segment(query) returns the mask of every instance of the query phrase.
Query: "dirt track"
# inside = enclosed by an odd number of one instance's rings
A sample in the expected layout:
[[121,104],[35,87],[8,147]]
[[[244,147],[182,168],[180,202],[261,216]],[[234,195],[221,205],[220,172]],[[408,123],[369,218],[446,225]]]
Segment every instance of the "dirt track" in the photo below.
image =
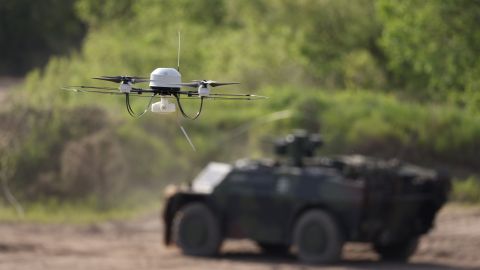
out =
[[308,266],[298,263],[293,256],[287,257],[271,257],[261,254],[254,244],[248,241],[230,241],[225,243],[222,249],[222,255],[217,258],[193,258],[184,256],[174,247],[167,248],[162,245],[161,224],[158,218],[153,214],[138,220],[127,222],[115,222],[83,227],[62,225],[0,224],[0,269],[27,269],[31,270],[42,269],[85,269],[89,270],[102,269],[220,269],[312,269],[316,268],[331,269],[480,269],[480,208],[462,208],[450,206],[441,211],[437,219],[437,227],[428,235],[422,239],[419,249],[409,264],[395,264],[378,262],[378,258],[366,245],[354,244],[346,245],[342,262],[331,266]]

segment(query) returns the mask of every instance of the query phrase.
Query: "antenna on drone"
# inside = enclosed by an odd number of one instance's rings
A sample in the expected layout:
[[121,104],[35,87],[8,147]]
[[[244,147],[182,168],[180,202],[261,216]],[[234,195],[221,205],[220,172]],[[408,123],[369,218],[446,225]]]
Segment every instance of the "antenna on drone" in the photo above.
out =
[[181,34],[179,30],[178,32],[178,43],[177,60],[177,71],[181,72],[180,71],[180,57],[181,41]]

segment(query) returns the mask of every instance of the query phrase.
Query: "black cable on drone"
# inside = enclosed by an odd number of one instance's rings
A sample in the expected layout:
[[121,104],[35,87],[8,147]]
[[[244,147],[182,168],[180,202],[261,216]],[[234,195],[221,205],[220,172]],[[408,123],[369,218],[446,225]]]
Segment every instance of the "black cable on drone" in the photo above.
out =
[[180,99],[177,93],[176,93],[174,94],[173,94],[176,99],[181,113],[184,117],[188,119],[193,120],[197,119],[200,115],[202,111],[204,99],[204,97],[200,97],[201,100],[199,109],[195,115],[194,116],[190,116],[184,112],[184,110],[180,101]]
[[148,110],[152,103],[155,94],[152,95],[146,107],[142,113],[135,113],[132,108],[130,102],[130,97],[129,93],[125,93],[126,99],[125,101],[127,110],[130,115],[131,116],[137,118],[138,118],[144,115]]

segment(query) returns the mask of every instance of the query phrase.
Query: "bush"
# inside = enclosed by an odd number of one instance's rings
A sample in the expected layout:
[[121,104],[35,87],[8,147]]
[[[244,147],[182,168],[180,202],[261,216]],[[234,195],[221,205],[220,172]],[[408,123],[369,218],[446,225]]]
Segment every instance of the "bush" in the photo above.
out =
[[357,90],[335,92],[317,89],[304,90],[295,92],[289,88],[266,89],[265,94],[276,98],[270,102],[266,111],[275,111],[290,107],[294,114],[290,121],[283,121],[281,127],[277,125],[264,126],[262,131],[258,131],[251,136],[270,138],[277,136],[280,130],[286,133],[288,129],[303,128],[313,132],[320,132],[324,135],[326,142],[322,152],[328,154],[351,153],[360,153],[389,158],[397,158],[430,166],[443,166],[447,164],[447,169],[464,169],[468,171],[474,171],[480,166],[480,162],[476,156],[480,140],[480,116],[467,112],[454,106],[408,102],[404,102],[392,94],[381,94],[373,91]]
[[480,180],[473,176],[471,176],[464,180],[455,180],[453,183],[453,188],[451,196],[452,200],[465,203],[480,203]]
[[[76,7],[90,27],[81,52],[70,56],[52,58],[45,69],[31,72],[9,107],[0,114],[0,133],[18,134],[19,149],[14,156],[16,165],[14,186],[27,198],[55,197],[61,200],[85,199],[90,195],[107,198],[105,205],[113,204],[137,188],[148,190],[155,195],[164,184],[189,180],[210,160],[230,161],[245,156],[264,156],[269,154],[268,142],[297,128],[323,133],[326,141],[323,154],[362,153],[381,157],[396,158],[432,166],[445,164],[472,172],[480,167],[477,155],[480,145],[480,118],[475,107],[480,96],[472,91],[469,96],[454,94],[450,104],[417,101],[425,93],[420,87],[408,97],[395,93],[381,92],[375,88],[390,88],[393,74],[408,81],[417,75],[407,76],[412,67],[401,65],[404,57],[395,58],[404,72],[391,74],[386,68],[387,59],[377,42],[384,26],[377,19],[373,0],[351,1],[284,1],[203,1],[193,4],[188,1],[167,1],[139,0],[107,1],[79,0]],[[253,102],[206,101],[203,115],[195,122],[183,121],[198,151],[193,152],[178,128],[176,116],[147,115],[140,119],[131,119],[124,111],[122,98],[89,94],[72,94],[60,92],[59,87],[67,85],[90,85],[92,76],[117,74],[146,75],[156,66],[176,66],[177,30],[182,30],[182,80],[197,79],[220,79],[242,81],[237,89],[269,96],[268,100]],[[274,121],[269,120],[273,113],[286,110],[291,112],[291,118]],[[20,124],[18,133],[3,127],[9,118]],[[384,51],[395,40],[383,40]],[[139,99],[134,105],[139,110],[145,100]],[[464,109],[456,103],[471,103]],[[187,108],[193,110],[196,105],[193,101]],[[97,81],[95,85],[111,85]],[[399,52],[409,52],[396,46]],[[127,37],[135,42],[124,42]],[[205,19],[205,10],[210,10]],[[337,90],[347,87],[352,90]]]

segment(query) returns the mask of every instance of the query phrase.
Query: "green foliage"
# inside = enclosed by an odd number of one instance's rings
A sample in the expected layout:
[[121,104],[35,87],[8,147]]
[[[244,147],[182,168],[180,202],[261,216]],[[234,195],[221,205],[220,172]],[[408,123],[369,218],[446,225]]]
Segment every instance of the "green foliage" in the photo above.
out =
[[418,92],[425,88],[430,90],[430,96],[437,95],[445,95],[448,90],[477,90],[480,82],[480,66],[478,49],[480,45],[480,32],[478,27],[480,10],[480,2],[467,0],[452,0],[442,1],[428,0],[424,1],[412,0],[402,1],[378,0],[378,10],[384,26],[384,31],[381,39],[381,44],[389,59],[389,67],[396,76],[398,85],[410,88],[417,95],[423,95]]
[[[393,157],[428,165],[444,164],[472,172],[480,166],[477,155],[480,139],[480,118],[476,107],[480,102],[480,95],[475,91],[477,76],[476,30],[473,26],[475,6],[461,0],[458,7],[448,1],[400,2],[364,0],[356,1],[339,0],[206,1],[139,0],[107,1],[77,0],[74,9],[90,28],[80,51],[67,57],[52,57],[44,69],[31,72],[22,87],[0,113],[0,119],[8,119],[21,124],[18,129],[0,128],[0,134],[18,134],[19,154],[11,155],[16,167],[12,185],[23,200],[42,200],[53,197],[61,203],[93,199],[99,209],[110,209],[132,192],[148,191],[155,195],[168,183],[189,181],[209,160],[229,161],[246,156],[266,156],[271,149],[269,141],[296,128],[322,133],[327,141],[322,153],[331,154],[356,152],[389,158]],[[124,110],[123,99],[109,96],[63,93],[58,88],[67,85],[91,85],[90,77],[114,74],[147,75],[156,67],[176,66],[177,33],[180,29],[182,34],[181,69],[184,81],[203,78],[241,81],[240,90],[267,95],[271,99],[254,102],[206,102],[204,112],[198,122],[183,121],[198,151],[193,153],[180,131],[175,116],[148,115],[140,119],[130,119]],[[450,99],[450,103],[432,103],[425,100],[435,94],[442,92],[441,100]],[[142,110],[147,99],[137,98],[134,109]],[[292,117],[278,120],[276,114],[286,110]],[[383,90],[411,88],[408,94]],[[185,106],[193,112],[199,104],[192,102]],[[444,48],[442,39],[450,38]]]
[[206,77],[216,76],[240,80],[250,87],[265,85],[281,85],[285,83],[318,84],[334,88],[350,87],[377,88],[384,86],[385,76],[380,58],[382,54],[375,43],[381,29],[376,21],[368,19],[375,17],[372,0],[362,0],[352,5],[349,1],[304,1],[294,2],[282,0],[267,1],[182,1],[100,1],[80,0],[75,3],[80,16],[91,27],[83,49],[82,58],[92,73],[100,66],[99,72],[146,73],[154,66],[176,66],[177,31],[181,30],[183,38],[181,64],[189,69],[183,75],[200,74]]
[[390,158],[394,157],[422,164],[448,164],[452,168],[458,167],[473,171],[480,165],[476,158],[476,151],[480,137],[480,117],[475,114],[468,114],[454,106],[403,102],[392,94],[381,94],[370,91],[346,91],[338,92],[315,90],[304,90],[300,98],[295,92],[288,89],[275,89],[267,90],[264,94],[274,96],[278,100],[278,104],[273,103],[268,106],[272,111],[287,107],[292,109],[294,114],[291,120],[287,125],[280,128],[278,126],[264,127],[255,136],[272,138],[281,131],[296,128],[302,128],[315,132],[321,132],[325,137],[326,143],[323,152],[333,154],[357,152],[382,157]]
[[132,15],[131,7],[133,0],[118,0],[114,1],[110,0],[101,1],[87,0],[80,0],[75,2],[76,10],[80,18],[84,20],[89,26],[93,27],[97,27],[108,22],[112,23],[111,22],[115,20],[119,20],[123,18],[127,18]]
[[[3,41],[0,50],[9,52],[2,63],[8,69],[45,61],[46,54],[64,52],[82,37],[85,29],[83,23],[90,27],[81,58],[94,73],[101,67],[102,72],[145,73],[153,66],[175,66],[176,32],[181,29],[184,39],[181,64],[195,74],[236,78],[245,82],[250,87],[296,83],[303,85],[320,85],[325,88],[410,89],[409,95],[422,98],[439,97],[440,101],[451,97],[455,103],[478,103],[479,53],[480,38],[478,27],[479,1],[463,0],[459,1],[409,0],[400,2],[388,0],[329,0],[319,1],[313,0],[293,1],[283,0],[261,1],[254,0],[236,1],[215,0],[181,1],[130,0],[114,1],[73,0],[65,1],[51,0],[44,2],[23,0],[6,2],[0,5],[1,37]],[[451,90],[466,90],[468,97],[447,94]],[[109,68],[105,67],[104,62],[110,63]]]
[[480,203],[480,181],[475,177],[472,176],[464,180],[458,180],[454,181],[452,193],[451,198],[455,201],[466,203]]
[[343,0],[330,1],[307,1],[303,7],[302,11],[307,11],[306,16],[297,15],[304,19],[303,23],[309,26],[305,34],[305,40],[301,45],[303,54],[308,58],[309,68],[316,72],[316,77],[325,87],[334,88],[356,87],[363,88],[381,88],[384,78],[383,69],[383,52],[378,48],[377,41],[381,33],[381,25],[377,22],[374,6],[374,1],[368,0],[353,1]]
[[20,75],[25,73],[33,67],[43,66],[48,61],[50,54],[63,54],[76,47],[82,39],[86,31],[85,27],[76,14],[73,6],[76,0],[48,0],[42,1],[20,0],[13,1],[0,1],[0,50],[2,53],[2,60],[0,63],[0,74],[15,75]]
[[5,221],[25,221],[48,224],[77,224],[81,225],[96,224],[104,221],[121,220],[130,219],[147,214],[159,208],[160,202],[158,198],[154,199],[149,194],[146,198],[140,194],[132,194],[117,203],[116,207],[107,209],[99,209],[97,199],[91,198],[80,201],[71,201],[67,202],[58,200],[54,198],[27,203],[24,205],[25,211],[25,215],[23,218],[18,216],[12,207],[0,203],[0,220]]

